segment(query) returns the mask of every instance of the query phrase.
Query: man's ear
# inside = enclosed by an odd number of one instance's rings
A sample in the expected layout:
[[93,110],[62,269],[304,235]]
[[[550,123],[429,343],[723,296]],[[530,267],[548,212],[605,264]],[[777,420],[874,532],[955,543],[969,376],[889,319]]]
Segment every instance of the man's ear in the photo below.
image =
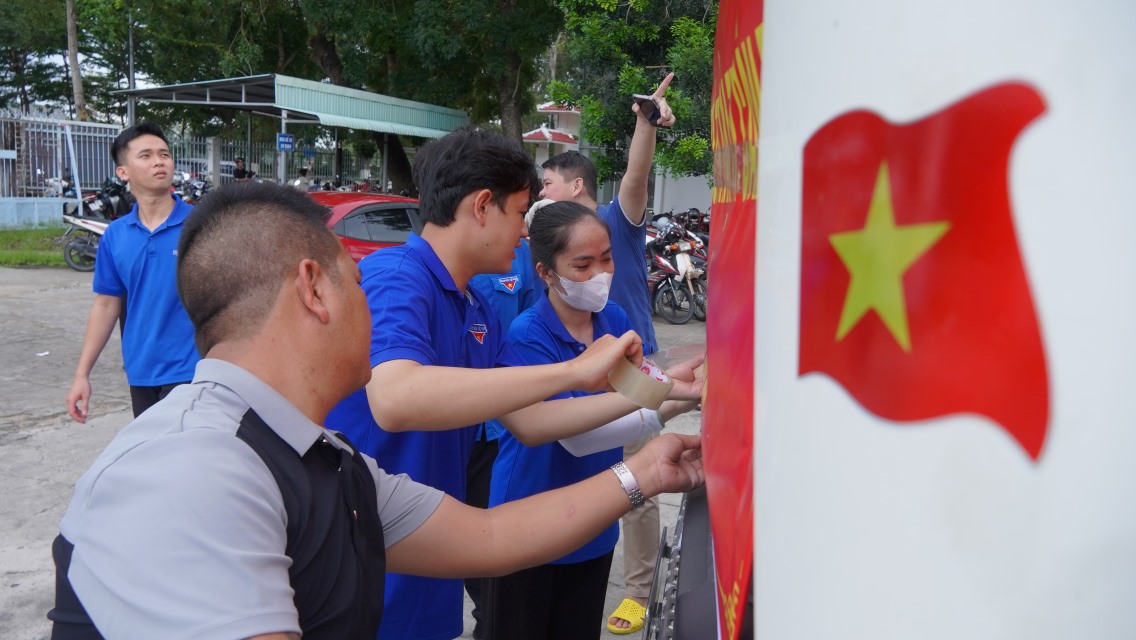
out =
[[472,205],[474,218],[481,227],[486,224],[489,214],[488,209],[493,200],[493,193],[488,189],[482,189],[474,194]]
[[117,165],[114,170],[117,177],[124,182],[128,182],[128,175],[126,170],[123,165]]
[[584,191],[583,178],[577,176],[572,182],[572,192],[573,196],[577,196]]
[[330,282],[327,273],[317,261],[306,258],[300,261],[294,282],[295,291],[300,302],[308,312],[313,314],[324,324],[329,323],[329,313],[325,300]]

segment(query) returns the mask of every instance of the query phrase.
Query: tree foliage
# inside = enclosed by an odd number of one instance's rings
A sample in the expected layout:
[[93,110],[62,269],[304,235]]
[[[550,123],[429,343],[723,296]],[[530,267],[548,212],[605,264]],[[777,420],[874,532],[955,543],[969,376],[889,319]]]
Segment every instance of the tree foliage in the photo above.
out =
[[[84,82],[96,119],[124,121],[125,101],[111,91],[126,88],[129,25],[134,22],[135,68],[138,76],[158,85],[269,73],[279,73],[466,110],[475,123],[496,125],[519,141],[523,117],[536,101],[532,91],[539,69],[534,62],[561,30],[563,15],[554,0],[77,0]],[[55,70],[59,63],[34,66],[67,50],[62,8],[32,0],[9,0],[2,14],[51,29],[25,29],[14,18],[3,25],[5,61],[0,68],[0,106],[18,100],[22,86],[28,101],[67,104],[66,75]],[[142,104],[138,114],[168,125],[176,122],[197,132],[243,134],[246,118],[235,111]],[[409,168],[398,137],[356,132],[345,139],[364,150],[393,146],[396,188],[409,182]],[[277,125],[259,118],[257,137],[269,137]]]
[[552,99],[580,105],[582,113],[582,138],[597,151],[593,156],[601,180],[615,178],[626,164],[627,145],[634,130],[634,119],[630,115],[631,94],[652,92],[669,70],[676,75],[665,97],[678,118],[674,129],[660,133],[655,161],[672,175],[708,175],[712,173],[709,114],[712,79],[712,55],[718,5],[714,0],[672,0],[663,4],[643,0],[562,0],[567,32],[556,81],[547,88]]

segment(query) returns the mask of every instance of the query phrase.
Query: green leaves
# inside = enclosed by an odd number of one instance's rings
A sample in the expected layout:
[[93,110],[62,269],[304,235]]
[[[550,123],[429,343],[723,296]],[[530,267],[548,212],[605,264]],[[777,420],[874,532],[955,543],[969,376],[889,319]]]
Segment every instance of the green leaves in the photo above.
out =
[[676,76],[665,97],[678,119],[674,130],[660,130],[655,162],[673,175],[705,175],[712,172],[709,111],[712,82],[712,54],[718,7],[717,1],[672,0],[664,4],[647,0],[561,0],[560,5],[565,12],[566,50],[568,59],[557,66],[568,71],[548,88],[551,99],[581,105],[581,132],[587,144],[599,148],[593,156],[601,182],[618,177],[617,172],[626,166],[626,151],[635,123],[630,110],[632,93],[652,93],[669,70]]

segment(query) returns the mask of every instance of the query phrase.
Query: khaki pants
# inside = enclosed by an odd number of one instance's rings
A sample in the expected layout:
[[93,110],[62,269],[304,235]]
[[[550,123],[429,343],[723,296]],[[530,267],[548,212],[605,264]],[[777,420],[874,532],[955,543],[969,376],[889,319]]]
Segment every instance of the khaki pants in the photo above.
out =
[[[625,596],[641,598],[645,600],[649,595],[652,584],[654,568],[658,549],[660,530],[659,510],[657,497],[653,497],[638,509],[625,515],[622,519],[623,558],[625,583]],[[624,459],[628,458],[638,451],[655,436],[651,435],[624,446]]]

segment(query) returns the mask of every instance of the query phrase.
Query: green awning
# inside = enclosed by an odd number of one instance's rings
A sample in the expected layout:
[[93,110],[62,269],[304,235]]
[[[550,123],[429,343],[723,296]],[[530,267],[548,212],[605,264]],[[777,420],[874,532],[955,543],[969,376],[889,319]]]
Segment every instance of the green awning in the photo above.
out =
[[426,138],[438,138],[466,124],[468,118],[464,111],[318,82],[276,74],[266,74],[239,78],[212,80],[114,92],[152,102],[207,106],[244,110],[285,119],[290,123],[308,123]]

